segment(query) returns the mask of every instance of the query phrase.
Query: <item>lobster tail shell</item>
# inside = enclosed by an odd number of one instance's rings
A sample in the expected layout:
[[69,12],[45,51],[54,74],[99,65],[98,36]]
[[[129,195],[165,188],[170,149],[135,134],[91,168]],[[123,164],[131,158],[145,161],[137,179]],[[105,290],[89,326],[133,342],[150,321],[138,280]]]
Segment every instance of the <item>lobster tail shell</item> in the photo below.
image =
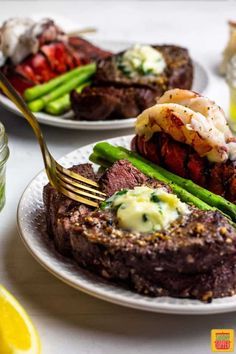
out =
[[78,37],[71,37],[66,40],[50,42],[49,32],[48,30],[48,35],[43,36],[40,41],[41,45],[38,52],[29,56],[16,66],[9,62],[2,68],[3,71],[16,89],[22,94],[26,88],[45,82],[78,66],[87,64],[89,63],[111,55],[109,51],[104,51],[83,39]]
[[196,183],[211,191],[224,197],[230,201],[236,204],[236,163],[228,160],[224,163],[217,163],[211,162],[205,157],[200,157],[191,146],[176,141],[166,133],[161,132],[159,133],[154,133],[152,138],[146,141],[144,137],[136,135],[133,140],[131,145],[132,149],[136,151],[141,155],[147,159],[162,166],[168,170],[182,177],[191,179]]

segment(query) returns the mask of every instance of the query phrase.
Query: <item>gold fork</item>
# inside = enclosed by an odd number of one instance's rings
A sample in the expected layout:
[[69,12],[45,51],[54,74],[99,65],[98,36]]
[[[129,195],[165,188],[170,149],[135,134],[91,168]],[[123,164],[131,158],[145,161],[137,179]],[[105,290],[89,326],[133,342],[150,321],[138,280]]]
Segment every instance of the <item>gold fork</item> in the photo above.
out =
[[47,175],[51,185],[64,195],[74,200],[94,207],[98,207],[100,201],[104,201],[106,195],[99,190],[99,185],[94,181],[86,178],[77,173],[65,168],[56,162],[49,151],[45,142],[39,123],[22,98],[13,87],[6,77],[0,72],[0,87],[7,97],[15,104],[32,127],[40,146]]

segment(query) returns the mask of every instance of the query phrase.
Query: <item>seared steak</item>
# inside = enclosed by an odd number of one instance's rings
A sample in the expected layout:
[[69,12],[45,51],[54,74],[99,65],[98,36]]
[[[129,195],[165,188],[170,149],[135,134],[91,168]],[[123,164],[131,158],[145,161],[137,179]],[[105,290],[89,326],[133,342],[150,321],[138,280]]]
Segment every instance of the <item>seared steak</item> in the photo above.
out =
[[148,75],[133,77],[132,78],[126,75],[119,67],[119,59],[123,54],[123,52],[109,57],[104,60],[99,61],[96,75],[95,76],[95,82],[100,85],[105,84],[115,85],[116,84],[130,86],[137,84],[152,87],[157,87],[161,91],[160,96],[165,91],[171,88],[177,88],[191,89],[193,78],[193,65],[187,49],[172,45],[153,45],[154,48],[161,52],[165,60],[167,66],[163,74],[155,76]]
[[144,184],[148,179],[144,174],[139,171],[132,165],[128,163],[124,160],[120,160],[119,162],[113,164],[112,168],[107,169],[100,179],[99,183],[100,183],[103,191],[108,197],[112,196],[115,192],[126,188],[131,189],[136,186]]
[[98,120],[135,117],[145,109],[153,105],[157,96],[161,96],[165,90],[177,87],[187,89],[191,89],[193,78],[193,65],[187,49],[171,45],[155,45],[154,47],[162,53],[166,63],[166,68],[162,74],[156,75],[139,75],[135,77],[129,77],[122,71],[119,65],[119,61],[124,52],[97,61],[97,71],[94,78],[93,87],[85,88],[81,94],[74,92],[71,95],[71,102],[72,108],[75,114],[75,119],[82,120]]
[[[71,201],[70,207],[69,200],[55,192],[50,186],[46,186],[44,199],[46,208],[49,230],[59,251],[65,253],[63,247],[66,247],[66,253],[71,252],[78,264],[101,276],[124,285],[142,294],[153,296],[162,296],[166,295],[180,297],[195,298],[208,301],[215,297],[221,297],[235,294],[236,287],[236,230],[220,212],[206,212],[191,206],[191,214],[180,217],[166,230],[150,233],[132,232],[119,228],[115,211],[110,209],[103,209],[93,210],[85,207],[81,210],[82,205]],[[116,191],[126,188],[131,189],[138,185],[146,185],[154,188],[163,187],[170,191],[169,187],[156,180],[149,179],[127,161],[118,161],[101,176],[99,182],[103,190],[108,196],[113,195]],[[80,165],[79,170],[84,172],[84,165]],[[86,165],[88,169],[92,175],[91,167]],[[97,178],[93,174],[92,179]]]
[[155,103],[155,99],[157,95],[157,91],[147,87],[130,87],[126,88],[109,86],[99,86],[95,87],[86,87],[80,94],[75,91],[72,91],[71,96],[71,105],[75,114],[75,118],[81,120],[100,120],[124,118],[136,117],[138,114],[146,108],[151,106]]
[[217,194],[221,195],[230,201],[236,204],[236,163],[229,160],[224,163],[217,163],[211,162],[205,157],[200,157],[194,149],[189,145],[175,141],[170,135],[161,132],[159,133],[154,133],[151,139],[147,141],[143,138],[145,137],[137,136],[133,139],[132,148],[149,160],[166,168],[172,172],[181,176],[192,180],[196,183]]
[[104,59],[112,55],[112,53],[108,51],[102,49],[96,46],[90,42],[81,37],[69,37],[68,41],[69,41],[70,46],[72,46],[75,51],[75,53],[78,53],[79,57],[82,62],[83,63],[87,63],[89,57],[89,61],[97,61],[101,59]]
[[[79,264],[108,279],[123,282],[136,291],[147,295],[154,296],[168,295],[182,297],[191,297],[206,300],[216,297],[231,295],[236,285],[236,269],[234,265],[236,257],[236,232],[226,219],[217,212],[206,212],[195,209],[191,216],[182,218],[166,231],[150,234],[133,233],[119,229],[114,214],[108,211],[94,211],[88,215],[80,218],[78,222],[71,227],[70,234],[72,247],[75,258]],[[231,283],[219,284],[218,276],[232,279]],[[218,269],[225,269],[225,275]]]
[[[43,196],[48,233],[53,239],[55,246],[60,253],[67,256],[71,255],[71,246],[69,236],[69,231],[71,224],[77,222],[80,216],[88,213],[91,209],[87,206],[76,202],[66,197],[60,193],[49,184],[44,187]],[[96,175],[95,175],[91,164],[82,164],[84,165],[75,166],[71,169],[74,171],[89,179],[96,180]]]

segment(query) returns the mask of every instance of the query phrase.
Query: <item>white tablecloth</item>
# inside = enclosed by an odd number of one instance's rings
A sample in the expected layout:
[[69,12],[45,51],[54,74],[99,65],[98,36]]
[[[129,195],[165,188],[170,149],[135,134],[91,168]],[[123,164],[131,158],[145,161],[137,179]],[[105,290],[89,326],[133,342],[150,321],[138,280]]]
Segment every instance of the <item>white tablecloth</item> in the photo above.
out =
[[[0,282],[16,295],[28,311],[39,331],[43,347],[43,354],[69,354],[80,353],[85,354],[146,353],[187,354],[210,353],[210,329],[215,328],[236,328],[235,313],[206,316],[181,316],[146,313],[117,306],[98,300],[73,289],[59,281],[42,268],[26,250],[17,233],[16,222],[16,210],[19,198],[27,184],[43,166],[40,153],[31,129],[24,120],[0,108],[0,119],[4,124],[8,133],[11,155],[8,163],[7,178],[7,203],[0,217]],[[228,107],[228,91],[223,79],[217,76],[216,72],[221,52],[228,36],[226,20],[235,19],[236,1],[182,1],[156,1],[80,2],[0,1],[0,21],[12,16],[36,14],[66,16],[69,23],[75,22],[77,27],[94,26],[98,28],[97,38],[159,43],[173,43],[188,47],[193,58],[201,63],[207,69],[210,79],[207,95],[213,99],[227,111]],[[96,132],[74,131],[44,126],[43,130],[51,150],[57,158],[85,144],[110,137],[133,133],[132,130]]]

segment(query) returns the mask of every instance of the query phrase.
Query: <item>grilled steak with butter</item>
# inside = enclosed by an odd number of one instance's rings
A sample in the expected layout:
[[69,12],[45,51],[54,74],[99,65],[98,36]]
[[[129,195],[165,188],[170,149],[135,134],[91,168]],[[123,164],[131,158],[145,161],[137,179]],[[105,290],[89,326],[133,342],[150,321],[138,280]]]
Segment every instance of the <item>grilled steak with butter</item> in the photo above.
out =
[[155,99],[158,93],[156,89],[145,87],[128,87],[102,86],[94,86],[90,87],[86,87],[80,94],[75,89],[71,94],[71,105],[77,119],[91,121],[111,119],[136,117],[141,111],[155,103]]
[[[171,193],[170,189],[162,183],[148,178],[126,161],[118,161],[102,175],[99,181],[103,189],[111,198],[107,200],[108,205],[102,206],[97,210],[92,210],[86,207],[85,213],[79,211],[80,205],[74,202],[68,209],[68,199],[59,195],[57,201],[59,206],[61,199],[61,209],[53,207],[50,203],[55,204],[50,196],[53,191],[52,187],[45,187],[45,200],[47,211],[48,224],[55,240],[64,238],[70,246],[70,251],[77,263],[93,272],[113,281],[124,285],[142,294],[153,296],[169,296],[193,298],[209,301],[213,298],[233,295],[236,288],[236,270],[235,266],[236,252],[236,231],[226,218],[218,212],[207,212],[188,206],[189,213],[180,214],[167,228],[149,232],[142,232],[120,228],[120,221],[117,217],[117,205],[110,206],[114,198],[114,193],[118,191],[137,191],[137,186],[145,186],[153,190],[155,198],[151,201],[160,205],[160,213],[164,206],[162,196],[155,192],[162,190],[166,199],[166,194]],[[147,208],[147,217],[150,217],[151,208]],[[146,199],[142,196],[141,203],[147,203]],[[127,203],[121,200],[120,208]],[[84,164],[80,166],[80,174],[83,169]],[[147,221],[145,216],[143,222]],[[59,238],[56,232],[60,233]]]
[[191,89],[193,78],[193,65],[187,49],[172,45],[136,45],[128,50],[100,60],[97,65],[97,71],[94,78],[92,87],[85,88],[80,95],[74,91],[71,95],[71,102],[72,108],[75,114],[75,119],[82,120],[92,120],[115,119],[136,117],[141,112],[155,103],[156,97],[162,95],[165,90],[177,87],[187,89]]
[[97,71],[95,77],[95,82],[107,85],[120,85],[131,86],[135,84],[158,88],[158,91],[162,94],[165,90],[177,87],[180,88],[191,89],[193,78],[193,65],[187,49],[172,45],[153,45],[152,48],[162,55],[165,65],[161,65],[162,71],[153,73],[149,66],[144,74],[141,73],[132,75],[131,69],[128,71],[122,61],[122,58],[126,52],[122,52],[100,61],[99,62]]
[[[47,229],[49,234],[52,238],[54,242],[55,246],[60,253],[66,256],[71,256],[71,247],[69,235],[69,230],[72,224],[76,222],[80,216],[92,210],[86,205],[80,204],[75,201],[71,199],[66,197],[60,193],[49,184],[44,187],[43,193],[43,197],[45,208],[45,213],[47,225]],[[89,179],[96,180],[96,176],[92,168],[91,164],[84,164],[82,165],[75,166],[71,169],[74,171]]]

